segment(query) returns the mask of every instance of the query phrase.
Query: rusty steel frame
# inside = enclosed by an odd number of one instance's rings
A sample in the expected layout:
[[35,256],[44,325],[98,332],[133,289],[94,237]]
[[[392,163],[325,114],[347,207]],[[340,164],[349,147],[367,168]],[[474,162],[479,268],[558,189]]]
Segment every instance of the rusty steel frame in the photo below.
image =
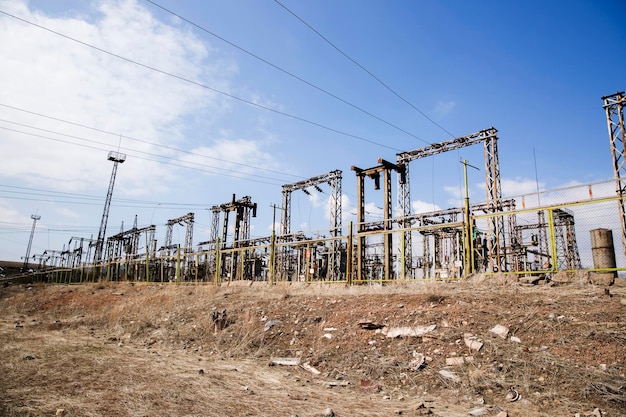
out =
[[[433,144],[415,150],[397,153],[397,165],[405,165],[405,178],[404,183],[399,184],[399,195],[398,200],[401,212],[403,216],[401,223],[406,230],[410,227],[411,206],[409,164],[412,161],[480,143],[484,143],[484,153],[486,177],[486,195],[490,213],[496,213],[502,211],[502,198],[498,152],[497,147],[497,130],[491,127],[472,134]],[[493,235],[493,239],[489,239],[491,263],[491,271],[506,270],[505,228],[503,216],[496,216],[489,222],[489,232]],[[404,249],[405,267],[406,271],[412,271],[412,237],[410,232],[404,234]]]
[[351,166],[351,170],[355,172],[357,177],[357,231],[360,235],[357,240],[357,280],[360,281],[364,279],[363,274],[367,243],[365,235],[362,233],[366,231],[365,214],[365,204],[364,181],[366,176],[374,180],[374,190],[380,190],[380,174],[383,173],[384,179],[384,208],[383,228],[384,234],[383,238],[384,252],[383,266],[384,270],[384,280],[388,281],[393,278],[392,251],[393,244],[392,223],[392,197],[391,174],[392,169],[398,173],[400,183],[405,183],[405,165],[402,164],[398,165],[379,158],[378,161],[380,165],[365,169],[360,168],[355,166]]
[[626,101],[626,97],[624,92],[618,92],[609,96],[601,97],[604,103],[603,106],[606,112],[607,124],[610,143],[614,175],[616,182],[616,192],[619,197],[618,205],[620,217],[622,247],[626,256],[626,201],[623,199],[626,194],[626,163],[624,142],[626,133],[623,108]]
[[[250,196],[245,196],[239,199],[233,193],[231,201],[218,205],[212,206],[212,219],[210,240],[199,244],[200,245],[209,244],[209,251],[213,251],[213,255],[209,259],[209,270],[212,272],[217,269],[217,260],[215,255],[218,250],[226,249],[228,245],[227,239],[228,235],[229,219],[229,213],[234,210],[235,214],[234,226],[235,228],[233,236],[232,248],[243,246],[248,246],[250,241],[251,221],[251,217],[256,217],[257,203],[253,203]],[[238,251],[232,253],[231,262],[231,278],[234,278],[237,272],[237,261]],[[220,268],[222,271],[226,268],[226,264],[225,260],[228,255],[223,253],[220,264]],[[219,235],[220,216],[223,213],[221,238]]]
[[[335,170],[328,173],[309,178],[304,180],[282,186],[282,204],[280,230],[281,241],[289,241],[291,233],[291,203],[292,193],[298,190],[302,190],[305,194],[309,194],[308,188],[312,187],[319,192],[323,192],[319,185],[326,183],[330,186],[331,192],[329,197],[330,217],[330,234],[331,240],[328,259],[328,271],[327,278],[335,280],[341,278],[341,272],[340,268],[341,264],[341,245],[338,239],[342,234],[342,204],[341,200],[342,192],[342,170]],[[279,262],[280,267],[279,272],[280,276],[290,270],[289,246],[282,246],[280,251]]]
[[173,227],[175,225],[186,225],[186,232],[185,239],[183,247],[183,252],[186,253],[193,252],[193,232],[194,218],[195,216],[193,212],[187,214],[173,219],[169,219],[166,224],[166,233],[164,245],[161,249],[171,249],[175,247],[172,245],[172,241]]

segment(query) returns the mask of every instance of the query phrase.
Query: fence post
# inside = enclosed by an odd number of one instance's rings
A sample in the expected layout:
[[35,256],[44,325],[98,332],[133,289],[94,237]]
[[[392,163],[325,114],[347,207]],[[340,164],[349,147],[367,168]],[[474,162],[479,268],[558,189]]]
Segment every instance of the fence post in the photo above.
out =
[[179,283],[180,279],[180,275],[181,271],[180,264],[181,259],[180,258],[180,244],[177,244],[177,256],[176,261],[175,278],[175,282],[178,283]]
[[346,257],[346,271],[347,285],[350,286],[352,285],[352,270],[353,266],[352,263],[353,241],[353,223],[351,220],[349,224],[348,238],[346,248],[347,252]]
[[547,210],[548,214],[549,239],[550,252],[551,258],[551,264],[549,269],[555,273],[558,269],[558,263],[556,242],[554,222],[553,209]]
[[274,285],[275,281],[275,267],[276,269],[275,257],[276,253],[275,252],[275,233],[273,230],[272,233],[270,243],[270,270],[269,283]]
[[219,249],[220,247],[220,241],[219,236],[216,240],[215,251],[216,262],[215,263],[216,267],[215,268],[215,275],[214,282],[217,286],[219,283],[219,277],[221,265],[221,257]]

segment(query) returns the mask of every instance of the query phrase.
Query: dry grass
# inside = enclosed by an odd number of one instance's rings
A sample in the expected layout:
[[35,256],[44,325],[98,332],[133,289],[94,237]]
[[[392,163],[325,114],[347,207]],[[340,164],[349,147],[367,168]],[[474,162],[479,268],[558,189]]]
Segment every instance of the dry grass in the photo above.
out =
[[[296,283],[271,286],[261,283],[234,283],[217,287],[211,286],[100,284],[73,286],[12,286],[0,291],[0,352],[4,359],[0,366],[0,414],[20,416],[54,415],[58,409],[77,416],[281,415],[318,416],[329,406],[340,416],[412,415],[413,406],[431,398],[433,415],[464,416],[481,401],[507,410],[511,416],[559,416],[587,412],[598,406],[610,416],[618,416],[625,405],[625,324],[620,320],[626,309],[619,299],[626,296],[623,289],[611,290],[615,297],[604,299],[602,289],[577,284],[566,287],[528,287],[502,276],[493,282],[482,281],[416,284],[344,286]],[[426,337],[391,339],[356,325],[363,319],[390,326],[437,325],[436,330]],[[318,377],[299,367],[267,366],[271,357],[299,357],[322,372]],[[493,324],[505,324],[523,343],[515,343],[488,333]],[[478,335],[485,344],[480,352],[470,352],[461,339],[468,332]],[[473,355],[475,361],[454,367],[445,365],[446,357]],[[425,354],[428,363],[418,371],[408,370],[415,353]],[[523,400],[509,404],[504,397],[511,386],[523,394]],[[211,313],[226,310],[226,325],[216,329]],[[461,382],[448,381],[438,373],[446,368],[458,375]]]

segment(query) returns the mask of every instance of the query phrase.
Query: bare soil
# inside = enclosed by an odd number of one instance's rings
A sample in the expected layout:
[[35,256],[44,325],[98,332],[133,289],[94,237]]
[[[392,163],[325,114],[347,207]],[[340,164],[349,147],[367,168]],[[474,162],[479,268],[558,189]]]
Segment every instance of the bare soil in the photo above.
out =
[[[390,285],[276,284],[250,282],[199,286],[114,283],[74,285],[8,285],[0,290],[0,416],[324,416],[471,416],[625,416],[626,408],[626,288],[593,286],[582,279],[562,284],[530,285],[505,275],[475,278],[462,282],[400,283]],[[490,331],[498,324],[509,329],[504,338]],[[514,392],[521,397],[511,401]]]

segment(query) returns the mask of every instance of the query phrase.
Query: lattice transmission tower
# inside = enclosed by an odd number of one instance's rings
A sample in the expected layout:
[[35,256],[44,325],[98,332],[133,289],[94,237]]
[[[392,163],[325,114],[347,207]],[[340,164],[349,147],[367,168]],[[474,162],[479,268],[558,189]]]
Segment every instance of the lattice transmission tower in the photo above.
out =
[[94,255],[94,263],[101,263],[104,244],[104,240],[108,219],[110,206],[114,187],[118,164],[123,163],[126,159],[126,155],[114,151],[110,151],[107,159],[114,163],[111,176],[107,194],[105,202],[103,214],[96,243],[96,247]]
[[617,194],[620,198],[618,205],[620,216],[622,244],[626,254],[626,202],[623,200],[626,195],[626,164],[624,143],[626,131],[625,126],[624,113],[623,109],[626,102],[626,97],[624,92],[619,92],[611,95],[603,97],[604,106],[606,113],[613,165],[616,182],[616,190]]

